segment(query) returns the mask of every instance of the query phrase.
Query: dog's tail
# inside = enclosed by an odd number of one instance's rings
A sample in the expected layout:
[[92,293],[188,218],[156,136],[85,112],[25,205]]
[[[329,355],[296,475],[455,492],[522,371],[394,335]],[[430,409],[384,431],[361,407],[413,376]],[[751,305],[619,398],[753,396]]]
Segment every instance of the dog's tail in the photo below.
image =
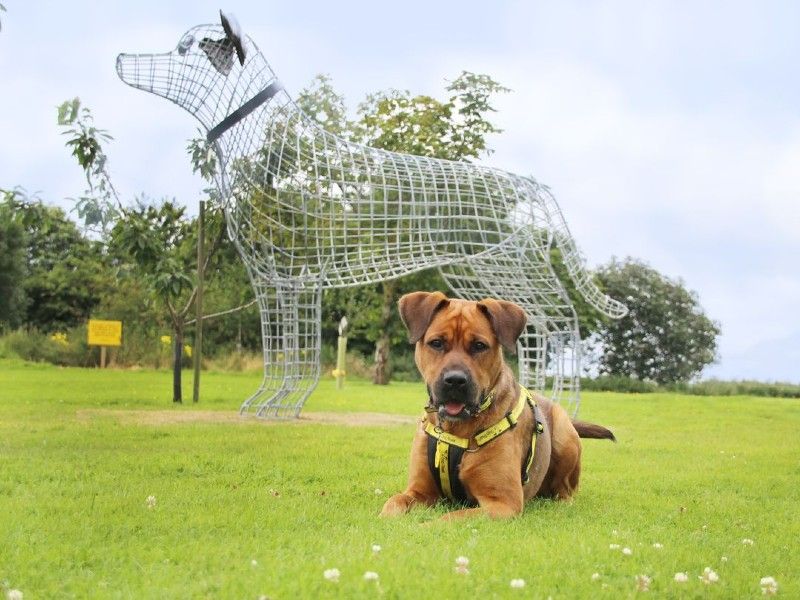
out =
[[608,429],[600,425],[579,421],[571,421],[576,430],[580,438],[607,439],[616,442],[616,439],[613,433]]

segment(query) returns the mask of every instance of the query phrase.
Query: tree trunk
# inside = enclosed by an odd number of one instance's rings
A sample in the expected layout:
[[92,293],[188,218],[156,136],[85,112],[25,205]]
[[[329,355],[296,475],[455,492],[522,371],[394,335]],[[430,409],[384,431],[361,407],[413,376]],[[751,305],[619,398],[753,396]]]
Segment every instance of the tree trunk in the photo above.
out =
[[202,355],[203,323],[204,266],[205,262],[204,254],[205,220],[205,201],[199,201],[198,230],[197,265],[197,282],[195,304],[196,311],[195,338],[193,352],[194,365],[193,388],[193,403],[197,403],[199,399],[200,376]]
[[390,341],[389,328],[392,315],[392,310],[395,300],[395,280],[382,282],[383,294],[383,303],[381,315],[381,334],[376,342],[375,361],[373,380],[373,384],[384,385],[389,384]]
[[182,327],[174,327],[174,336],[173,379],[173,403],[182,403],[182,387],[181,383],[182,367],[183,341],[183,332]]

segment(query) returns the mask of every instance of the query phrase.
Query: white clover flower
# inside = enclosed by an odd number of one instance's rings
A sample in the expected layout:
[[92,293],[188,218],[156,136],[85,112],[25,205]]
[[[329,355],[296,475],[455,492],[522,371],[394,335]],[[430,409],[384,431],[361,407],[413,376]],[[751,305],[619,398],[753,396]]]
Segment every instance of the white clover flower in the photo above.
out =
[[252,559],[251,562],[251,566],[253,567],[257,567],[258,565],[258,563],[256,559]]
[[709,567],[706,567],[703,572],[704,575],[698,576],[703,583],[707,585],[718,582],[719,578],[718,574]]
[[464,556],[460,556],[455,559],[455,562],[458,567],[459,566],[468,567],[469,563],[469,559]]
[[778,584],[776,580],[771,576],[761,577],[760,583],[762,594],[767,595],[773,595],[777,594],[778,588]]
[[680,583],[684,583],[688,581],[688,574],[685,572],[679,572],[674,574],[674,581]]
[[744,538],[742,541],[742,544],[745,545],[750,545],[750,546],[754,545],[754,541],[753,540],[748,538]]
[[643,574],[636,576],[637,591],[645,592],[649,591],[650,583],[651,585],[652,580],[649,576]]
[[720,562],[724,562],[723,563],[728,561],[728,557],[726,556],[722,556],[720,560],[722,561]]
[[380,553],[382,549],[382,547],[381,546],[377,544],[373,544],[371,547],[373,553],[376,554]]
[[383,491],[381,489],[377,488],[374,491],[375,495],[382,495],[383,493]]
[[512,579],[510,582],[510,587],[517,589],[521,589],[525,586],[525,582],[524,579]]
[[629,547],[625,547],[622,549],[622,553],[625,555],[632,555],[632,551]]
[[156,497],[153,495],[149,495],[146,499],[146,505],[148,509],[152,509],[155,507],[156,503]]
[[602,576],[598,573],[596,572],[591,575],[591,581],[598,581],[601,577]]
[[366,571],[368,572],[365,572],[363,577],[365,581],[378,581],[379,577],[378,573],[370,571]]
[[6,596],[7,600],[23,600],[23,592],[17,589],[11,589],[7,591]]
[[334,582],[339,582],[340,572],[337,568],[331,568],[324,571],[323,575],[326,580]]
[[609,545],[609,549],[614,550],[616,550],[620,548],[620,546],[621,545],[612,543],[612,544]]
[[653,548],[658,550],[663,549],[663,544],[657,542],[653,544]]

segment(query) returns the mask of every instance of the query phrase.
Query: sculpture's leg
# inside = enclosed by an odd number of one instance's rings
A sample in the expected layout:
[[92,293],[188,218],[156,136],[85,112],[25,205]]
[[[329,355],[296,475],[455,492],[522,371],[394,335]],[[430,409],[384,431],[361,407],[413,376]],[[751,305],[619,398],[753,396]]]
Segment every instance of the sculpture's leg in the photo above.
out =
[[570,415],[577,416],[580,400],[580,393],[581,343],[578,328],[577,316],[572,322],[563,323],[564,329],[550,334],[549,339],[549,370],[553,377],[550,397],[555,400],[559,400]]
[[273,281],[269,300],[262,309],[262,329],[265,365],[265,379],[268,383],[265,389],[255,406],[256,415],[260,417],[286,418],[299,416],[305,401],[318,383],[320,374],[320,327],[322,286],[320,282],[295,279],[286,279]]
[[243,402],[240,408],[240,415],[250,412],[253,407],[257,407],[266,398],[271,398],[280,392],[284,380],[276,371],[278,352],[275,348],[275,334],[279,326],[277,311],[276,288],[263,278],[259,280],[251,271],[251,281],[257,301],[261,323],[262,339],[263,376],[260,384],[254,393]]

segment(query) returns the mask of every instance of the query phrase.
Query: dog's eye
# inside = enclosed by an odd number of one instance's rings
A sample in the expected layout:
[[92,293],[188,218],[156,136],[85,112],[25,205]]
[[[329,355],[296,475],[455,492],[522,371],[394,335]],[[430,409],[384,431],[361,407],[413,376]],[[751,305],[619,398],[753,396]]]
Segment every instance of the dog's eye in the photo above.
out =
[[437,338],[429,341],[428,344],[430,347],[436,350],[441,350],[444,348],[444,344],[443,340]]
[[482,352],[488,349],[490,347],[482,341],[474,341],[471,345],[471,352],[476,353]]

